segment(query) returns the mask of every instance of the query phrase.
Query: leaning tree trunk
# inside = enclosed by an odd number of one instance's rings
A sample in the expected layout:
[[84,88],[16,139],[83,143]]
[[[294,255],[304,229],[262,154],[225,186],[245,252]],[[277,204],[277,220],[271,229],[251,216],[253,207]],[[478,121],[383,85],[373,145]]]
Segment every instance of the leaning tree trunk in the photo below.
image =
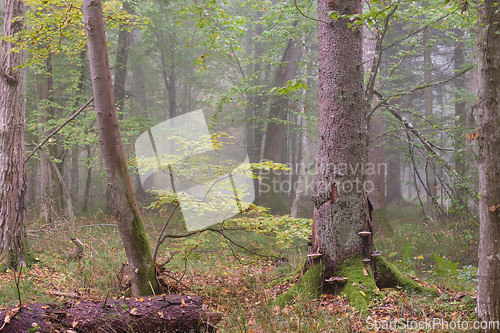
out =
[[96,109],[101,149],[105,165],[112,205],[122,240],[129,263],[133,295],[144,295],[151,294],[157,287],[154,264],[152,258],[150,245],[146,235],[136,201],[130,178],[118,121],[117,113],[114,104],[113,88],[111,78],[102,10],[101,0],[83,0],[83,8],[89,53],[90,70]]
[[[500,321],[500,256],[500,194],[500,187],[498,183],[500,175],[500,108],[498,104],[500,97],[500,29],[500,6],[492,0],[485,0],[480,11],[478,26],[478,36],[479,52],[478,56],[479,86],[479,113],[478,126],[481,134],[478,140],[479,146],[479,188],[481,196],[479,201],[480,217],[480,233],[479,252],[477,312],[482,321]],[[499,327],[495,329],[486,329],[485,332],[500,332]]]
[[[0,189],[0,247],[0,251],[8,266],[14,267],[25,262],[27,249],[25,227],[25,210],[26,176],[24,159],[25,151],[25,108],[26,92],[25,69],[18,67],[25,62],[26,52],[22,50],[18,52],[11,52],[14,43],[3,40],[1,53],[2,55],[0,71]],[[4,0],[3,6],[4,14],[4,36],[9,37],[21,31],[24,26],[23,22],[14,18],[24,16],[25,8],[23,1],[15,0]]]

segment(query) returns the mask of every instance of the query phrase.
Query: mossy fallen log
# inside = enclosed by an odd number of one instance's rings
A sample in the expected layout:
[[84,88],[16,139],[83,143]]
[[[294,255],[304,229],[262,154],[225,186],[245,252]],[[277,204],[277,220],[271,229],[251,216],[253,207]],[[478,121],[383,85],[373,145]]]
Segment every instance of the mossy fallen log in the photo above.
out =
[[221,314],[210,312],[204,304],[201,298],[197,296],[182,296],[170,295],[168,296],[160,296],[98,301],[69,302],[62,305],[46,304],[37,304],[25,305],[21,309],[11,308],[0,311],[0,327],[4,325],[2,333],[25,332],[51,332],[65,330],[71,330],[79,332],[192,332],[215,332],[215,326],[221,319]]

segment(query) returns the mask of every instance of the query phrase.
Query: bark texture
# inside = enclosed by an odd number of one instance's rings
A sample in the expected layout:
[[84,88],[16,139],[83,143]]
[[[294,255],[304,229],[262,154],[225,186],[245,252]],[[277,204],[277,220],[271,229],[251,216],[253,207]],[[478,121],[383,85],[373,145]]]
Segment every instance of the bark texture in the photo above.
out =
[[[371,257],[371,236],[362,237],[357,234],[362,230],[373,231],[369,220],[365,186],[366,180],[365,165],[367,161],[367,144],[366,105],[363,90],[362,30],[348,27],[349,18],[341,18],[329,24],[319,22],[319,84],[318,91],[319,105],[318,128],[318,170],[315,180],[313,200],[318,212],[316,220],[319,238],[317,251],[323,254],[322,258],[330,271],[335,270],[344,259],[354,256]],[[362,5],[360,0],[336,1],[318,0],[318,17],[324,21],[331,21],[325,12],[335,10],[342,14],[352,15],[361,12]]]
[[[480,198],[479,202],[480,228],[477,309],[478,316],[484,321],[500,321],[500,216],[500,188],[498,184],[500,177],[500,109],[498,102],[500,98],[500,30],[500,5],[492,0],[485,0],[481,7],[478,25],[478,57],[479,85],[478,126],[481,134],[478,140],[479,146],[479,184]],[[500,332],[496,329],[486,329],[485,332]]]
[[146,235],[136,201],[130,178],[118,121],[117,113],[114,104],[113,86],[112,86],[102,10],[101,0],[83,0],[83,8],[89,53],[90,71],[96,109],[101,150],[105,164],[109,190],[114,213],[128,260],[132,284],[132,291],[134,295],[148,295],[158,289],[155,274],[155,269],[152,258],[150,245]]
[[[13,43],[3,40],[1,50],[2,57],[0,71],[0,204],[0,251],[7,265],[12,267],[25,262],[26,256],[25,212],[26,175],[24,159],[25,151],[25,110],[26,90],[25,69],[17,67],[24,63],[26,56],[26,51],[9,52],[14,47]],[[24,16],[25,8],[23,1],[13,0],[4,0],[3,4],[4,14],[4,36],[11,36],[21,31],[24,26],[23,22],[13,18]]]
[[[72,332],[155,332],[202,332],[211,330],[221,319],[220,314],[211,312],[204,306],[201,298],[197,296],[180,296],[172,295],[135,299],[137,298],[100,301],[100,302],[87,301],[76,303],[67,303],[61,306],[50,304],[34,304],[24,307],[11,318],[10,323],[6,324],[2,332],[8,333],[27,332],[55,332],[59,331]],[[0,322],[3,323],[7,312],[16,312],[12,309],[0,310]],[[37,323],[37,327],[33,327],[31,323]]]

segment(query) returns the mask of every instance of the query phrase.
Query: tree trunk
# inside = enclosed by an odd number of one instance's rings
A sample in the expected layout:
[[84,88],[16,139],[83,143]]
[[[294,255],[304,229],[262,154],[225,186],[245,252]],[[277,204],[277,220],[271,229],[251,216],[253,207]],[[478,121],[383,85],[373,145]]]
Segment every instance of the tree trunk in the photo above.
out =
[[[39,155],[40,160],[39,164],[40,174],[40,179],[39,183],[40,189],[40,218],[44,220],[47,223],[51,223],[51,213],[52,211],[50,202],[51,200],[51,186],[52,182],[51,175],[51,171],[49,163],[49,156],[47,153],[47,149],[41,149]],[[38,137],[40,143],[48,135],[49,131],[47,131],[45,125],[49,117],[47,107],[45,104],[50,98],[49,85],[47,76],[52,74],[50,73],[36,73],[36,92],[38,105],[40,106],[38,118]],[[47,63],[50,59],[47,59],[45,69],[48,68]]]
[[[368,179],[367,186],[368,196],[373,209],[372,215],[374,225],[378,235],[387,236],[392,236],[393,231],[389,221],[386,204],[386,180],[385,182],[386,165],[384,162],[384,153],[383,124],[382,113],[378,112],[371,115],[368,119],[369,134],[368,151],[368,164],[367,173]],[[375,76],[378,71],[374,66],[379,66],[376,60],[377,56],[381,56],[381,50],[377,49],[377,45],[381,45],[382,36],[369,30],[365,25],[364,27],[363,50],[363,60],[365,73],[372,73],[369,77],[371,80],[375,80]],[[367,92],[367,105],[373,103],[374,94],[371,92]],[[375,89],[375,83],[371,84]]]
[[[481,134],[478,139],[479,147],[479,183],[480,197],[479,201],[480,229],[479,254],[477,306],[477,312],[481,320],[488,322],[493,321],[500,322],[500,241],[500,186],[498,185],[500,174],[500,108],[498,104],[500,97],[500,25],[500,5],[492,0],[485,0],[481,6],[478,24],[478,38],[479,50],[478,54],[479,88],[479,110],[478,127]],[[499,327],[495,329],[486,329],[485,332],[500,332]]]
[[[429,212],[431,216],[435,215],[434,205],[437,204],[436,199],[436,187],[437,187],[435,166],[432,159],[427,158],[425,170],[426,172],[426,183],[425,185],[428,189],[430,197],[428,197],[427,203],[429,207]],[[423,31],[424,62],[424,82],[429,85],[432,81],[432,69],[431,46],[429,45],[430,33],[430,27],[425,27]],[[433,94],[432,87],[426,87],[424,90],[424,101],[425,115],[427,119],[431,119],[433,112]],[[432,135],[432,131],[430,131],[428,135]]]
[[84,194],[84,201],[82,209],[82,211],[87,212],[88,210],[88,206],[90,199],[90,194],[92,175],[92,166],[91,157],[92,159],[91,147],[90,145],[86,145],[87,157],[86,168],[87,166],[87,173],[85,189]]
[[[124,107],[126,92],[127,68],[128,58],[131,41],[131,34],[127,26],[120,24],[119,31],[116,55],[114,86],[114,94],[116,101],[116,106],[119,111],[122,112]],[[128,13],[133,13],[134,11],[133,6],[127,1],[123,1],[123,9]],[[124,115],[120,114],[119,118],[121,119]]]
[[[318,97],[319,101],[318,132],[318,170],[315,180],[313,201],[318,211],[317,223],[319,239],[317,252],[322,253],[322,259],[327,265],[326,272],[331,273],[338,268],[344,260],[353,257],[370,258],[372,243],[372,236],[362,237],[357,233],[363,230],[372,231],[368,214],[365,186],[366,176],[363,170],[367,161],[367,144],[366,105],[363,92],[362,35],[360,30],[349,27],[350,19],[342,18],[331,22],[330,26],[319,22],[319,77]],[[361,12],[362,0],[352,0],[332,3],[326,0],[318,0],[318,15],[322,20],[331,21],[325,13],[332,10],[349,15]]]
[[[466,101],[464,96],[466,89],[465,78],[458,77],[454,79],[456,92],[454,105],[455,111],[455,126],[457,129],[455,133],[455,169],[457,173],[462,179],[466,179],[466,158],[464,146],[465,146],[466,112]],[[460,210],[467,209],[467,192],[463,186],[467,186],[455,178],[454,185],[454,193],[455,207]],[[455,72],[462,70],[465,64],[465,55],[464,42],[460,41],[456,46],[454,50],[454,68]],[[457,29],[457,37],[462,39],[463,35],[462,30]]]
[[83,7],[89,54],[89,59],[91,75],[102,155],[104,160],[113,209],[129,263],[133,295],[148,295],[158,289],[155,273],[155,269],[151,254],[151,250],[138,208],[130,179],[114,101],[109,63],[102,10],[101,0],[83,0]]
[[[3,40],[1,53],[2,57],[0,72],[0,187],[3,191],[0,191],[0,251],[3,261],[12,268],[27,261],[27,251],[25,225],[25,215],[26,211],[25,200],[26,187],[25,154],[25,115],[26,93],[26,70],[18,67],[26,61],[26,51],[12,52],[13,43]],[[21,31],[24,27],[23,21],[15,18],[22,17],[26,9],[22,0],[4,0],[4,36],[11,36]]]
[[368,156],[369,163],[367,172],[368,176],[367,190],[369,191],[368,195],[373,208],[373,221],[377,234],[387,237],[392,236],[393,230],[389,220],[386,203],[386,183],[385,179],[386,165],[384,162],[384,149],[383,147],[384,141],[381,137],[383,133],[383,121],[381,113],[374,113],[370,120],[369,132],[370,138]]
[[[288,96],[283,95],[273,94],[270,100],[269,122],[267,126],[266,133],[263,156],[264,160],[269,160],[275,162],[282,163],[286,163],[286,145],[287,125],[283,123],[287,122]],[[260,201],[265,206],[270,208],[271,212],[285,214],[289,209],[288,205],[284,202],[280,188],[280,177],[272,169],[266,174],[261,174]],[[299,41],[290,39],[284,53],[281,64],[276,70],[273,81],[273,87],[281,87],[285,86],[286,82],[292,79],[296,74],[302,54],[302,47]]]

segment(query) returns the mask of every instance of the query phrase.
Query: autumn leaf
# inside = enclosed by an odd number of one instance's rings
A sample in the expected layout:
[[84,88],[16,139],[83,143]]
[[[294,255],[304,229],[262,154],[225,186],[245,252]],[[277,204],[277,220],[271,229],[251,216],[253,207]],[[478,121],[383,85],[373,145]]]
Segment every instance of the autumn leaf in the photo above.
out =
[[133,308],[128,312],[132,315],[137,316],[138,314],[138,309],[134,307],[135,308]]
[[183,298],[181,298],[181,307],[186,307],[187,306]]
[[500,208],[500,205],[496,205],[498,206],[493,206],[489,207],[489,210],[492,212],[496,211],[495,210]]
[[366,299],[367,296],[365,292],[364,291],[360,291],[360,292]]

